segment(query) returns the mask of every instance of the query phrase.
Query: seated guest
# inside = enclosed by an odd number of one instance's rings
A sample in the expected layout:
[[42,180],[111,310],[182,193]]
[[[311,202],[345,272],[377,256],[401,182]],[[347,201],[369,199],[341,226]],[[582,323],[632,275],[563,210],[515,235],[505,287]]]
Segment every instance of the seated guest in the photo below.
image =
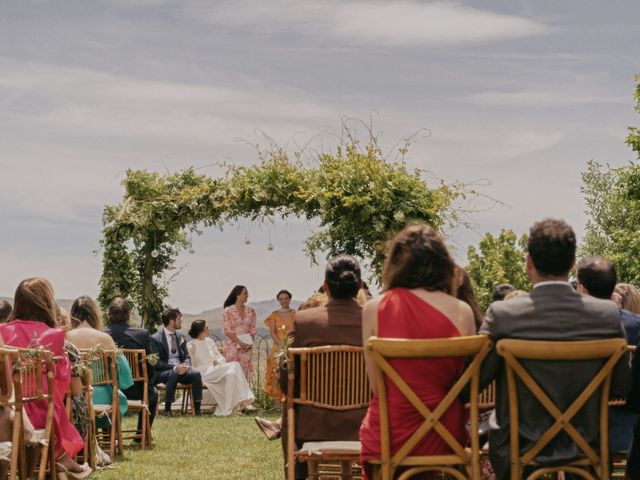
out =
[[200,373],[192,369],[191,363],[185,339],[178,331],[182,325],[182,316],[180,310],[176,308],[164,310],[162,317],[164,328],[151,336],[153,351],[159,356],[156,366],[157,375],[156,384],[165,383],[165,405],[164,416],[171,416],[171,405],[174,400],[177,383],[192,385],[193,395],[196,415],[201,415],[202,381]]
[[[85,295],[78,298],[73,302],[70,313],[73,329],[68,334],[69,341],[81,350],[101,349],[108,351],[115,351],[116,347],[112,337],[102,331],[103,326],[102,315],[96,303],[89,297]],[[126,413],[128,408],[127,398],[122,391],[133,386],[133,380],[131,370],[126,358],[122,353],[118,353],[117,358],[118,392],[121,419]],[[111,403],[113,393],[111,385],[95,385],[93,389],[93,405],[103,405]],[[106,429],[110,426],[109,418],[96,418],[96,427]]]
[[252,404],[255,398],[239,363],[234,361],[228,362],[219,351],[214,342],[209,336],[209,329],[205,320],[198,319],[193,322],[188,333],[193,340],[189,342],[187,346],[194,370],[200,373],[203,383],[216,405],[215,416],[226,416],[231,415],[237,406],[246,411],[256,411]]
[[[616,285],[616,272],[614,264],[605,258],[598,256],[580,260],[576,267],[577,291],[582,294],[606,300],[611,299]],[[609,416],[609,448],[611,452],[626,452],[630,447],[633,435],[633,429],[639,415],[631,411],[624,406],[610,407]],[[640,325],[640,317],[625,310],[620,310],[620,318],[624,327],[628,344],[635,345]]]
[[[111,302],[107,311],[107,317],[109,324],[105,329],[105,333],[109,334],[117,347],[123,349],[135,349],[144,350],[146,355],[152,355],[151,340],[149,332],[145,329],[133,327],[129,325],[131,310],[130,304],[124,299],[120,297],[116,297]],[[156,414],[158,398],[158,394],[155,385],[155,371],[154,367],[151,363],[147,363],[148,382],[148,395],[150,424],[152,425]],[[123,392],[128,399],[135,400],[143,400],[143,382],[135,382],[133,386],[123,390]],[[137,427],[138,433],[142,433],[142,412],[140,412]]]
[[[83,439],[71,423],[68,417],[64,402],[64,397],[68,389],[71,372],[70,362],[64,351],[65,334],[62,329],[56,328],[57,314],[53,290],[49,282],[42,278],[27,278],[20,283],[15,293],[14,308],[8,323],[0,325],[0,332],[6,345],[22,348],[42,347],[52,352],[56,359],[54,405],[54,417],[55,453],[57,460],[57,468],[72,479],[86,478],[92,471],[87,465],[78,465],[72,457],[83,448]],[[47,401],[33,401],[25,404],[24,408],[35,429],[44,429],[47,415]]]
[[8,320],[10,316],[12,311],[12,307],[10,303],[4,300],[0,300],[0,323],[4,323]]
[[513,285],[507,284],[500,284],[493,288],[492,295],[492,302],[503,301],[508,293],[517,289]]
[[[611,301],[578,294],[569,283],[569,273],[575,262],[576,239],[572,228],[562,220],[546,219],[532,225],[528,240],[526,266],[533,288],[530,294],[517,297],[505,302],[496,302],[491,305],[479,333],[490,335],[495,345],[502,338],[538,340],[594,340],[610,338],[625,338],[617,306]],[[507,382],[502,357],[498,356],[494,348],[482,366],[482,387],[496,379],[496,406],[495,417],[489,434],[490,450],[489,456],[497,479],[510,479],[509,423]],[[554,403],[564,405],[573,398],[576,389],[587,385],[601,366],[601,361],[586,363],[568,373],[563,364],[556,367],[548,362],[539,362],[539,366],[530,365],[531,374],[543,387]],[[529,450],[533,444],[553,423],[552,419],[529,391],[520,384],[518,392],[520,410],[528,414],[521,416],[521,432],[529,432],[520,438],[521,450]],[[542,466],[554,465],[585,457],[576,445],[561,432],[535,460]],[[590,445],[597,445],[599,440],[599,426],[595,419],[599,418],[599,402],[589,402],[570,420]],[[625,398],[630,382],[627,360],[622,357],[614,372],[611,385],[611,396]]]
[[620,313],[622,321],[626,331],[629,343],[635,345],[640,338],[640,293],[634,285],[626,283],[620,283],[616,285],[612,298],[618,304],[621,309]]
[[[455,265],[442,238],[429,225],[417,224],[406,228],[392,240],[382,275],[385,294],[369,302],[364,307],[363,341],[372,336],[386,338],[429,339],[474,335],[476,330],[472,308],[466,303],[455,298]],[[397,359],[388,361],[415,392],[422,392],[421,397],[427,407],[434,411],[464,370],[465,358],[415,360],[411,359]],[[386,394],[390,412],[391,454],[396,453],[424,422],[424,418],[397,388],[389,388]],[[366,461],[381,458],[380,405],[372,361],[365,353],[365,361],[373,395],[368,411],[360,429],[361,457],[367,478],[372,478],[371,465]],[[467,439],[465,410],[462,401],[456,401],[442,417],[441,421],[447,430],[464,445]],[[452,453],[450,448],[437,432],[431,431],[412,450],[410,455],[444,455]],[[427,475],[418,478],[433,478]]]
[[[324,306],[298,311],[290,334],[292,338],[291,347],[312,347],[326,345],[362,345],[362,309],[355,298],[361,286],[361,273],[359,264],[353,257],[342,255],[329,260],[325,270],[325,280],[323,289],[329,300]],[[358,430],[367,409],[360,409],[341,411],[334,411],[308,406],[299,406],[296,410],[296,441],[300,444],[310,441],[358,440]],[[286,462],[287,434],[287,415],[282,416],[282,444]],[[307,477],[306,463],[297,463],[296,468],[296,479],[303,479]],[[280,370],[280,387],[283,392],[287,391],[287,369],[283,366]]]
[[476,326],[476,330],[479,328],[484,320],[484,317],[481,313],[469,275],[464,269],[457,267],[456,271],[461,278],[459,280],[459,285],[457,286],[456,297],[457,298],[470,306],[474,317],[474,323]]

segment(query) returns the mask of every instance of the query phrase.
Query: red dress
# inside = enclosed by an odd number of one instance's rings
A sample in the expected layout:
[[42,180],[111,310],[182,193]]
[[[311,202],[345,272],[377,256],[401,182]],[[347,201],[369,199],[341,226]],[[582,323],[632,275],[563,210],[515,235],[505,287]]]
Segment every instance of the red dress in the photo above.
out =
[[[456,337],[460,336],[458,329],[447,317],[431,305],[408,290],[399,288],[388,291],[380,302],[378,312],[378,337],[385,338],[428,339]],[[464,371],[465,358],[444,358],[440,359],[393,359],[388,361],[421,399],[429,409],[433,411]],[[395,453],[417,429],[425,419],[388,378],[386,384],[389,409],[391,440],[391,454]],[[373,397],[360,429],[361,453],[360,459],[363,463],[370,459],[380,458],[381,454],[379,398],[377,392]],[[464,445],[468,437],[466,426],[467,415],[461,402],[456,400],[440,419],[441,423]],[[428,455],[449,454],[453,452],[437,433],[432,430],[414,448],[410,455]],[[431,478],[427,475],[420,478]]]
[[[54,356],[60,357],[55,363],[54,394],[54,417],[53,422],[55,436],[56,458],[64,453],[73,457],[83,446],[83,439],[71,423],[68,417],[64,403],[64,397],[68,389],[70,381],[71,367],[64,350],[64,344],[65,334],[63,330],[49,327],[45,323],[34,321],[15,320],[11,322],[0,325],[0,333],[6,345],[22,348],[34,348],[40,346],[52,352]],[[45,429],[47,406],[46,401],[34,401],[24,404],[25,410],[35,429]]]

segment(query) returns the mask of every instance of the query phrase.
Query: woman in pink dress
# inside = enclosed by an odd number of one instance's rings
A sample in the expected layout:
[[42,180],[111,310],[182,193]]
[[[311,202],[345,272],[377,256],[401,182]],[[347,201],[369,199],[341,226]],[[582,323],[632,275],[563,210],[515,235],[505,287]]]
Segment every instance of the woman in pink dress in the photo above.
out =
[[[85,478],[92,472],[87,465],[78,465],[72,458],[83,446],[83,440],[68,418],[64,402],[64,398],[69,386],[71,374],[71,365],[64,349],[65,331],[56,327],[57,313],[53,290],[49,282],[42,278],[28,278],[20,283],[15,293],[14,308],[8,323],[0,325],[0,332],[6,345],[23,348],[34,348],[41,347],[52,352],[56,360],[54,386],[54,418],[55,452],[59,471],[64,471],[68,478],[75,479]],[[47,411],[47,401],[33,401],[25,404],[24,408],[35,429],[44,429]]]
[[[254,309],[246,305],[249,296],[247,288],[241,285],[237,285],[232,290],[224,303],[223,320],[223,325],[224,333],[227,338],[224,344],[224,352],[227,362],[235,361],[239,362],[246,377],[247,381],[251,382],[253,370],[252,361],[252,352],[253,340],[256,334],[256,313]],[[250,335],[250,341],[248,337],[239,338],[240,335]]]
[[[474,317],[470,306],[455,298],[455,265],[441,237],[429,225],[417,224],[406,228],[393,239],[383,270],[384,295],[365,304],[363,315],[363,340],[366,344],[368,337],[420,339],[442,338],[475,335]],[[443,358],[439,359],[393,359],[389,362],[432,411],[438,405],[464,371],[464,358]],[[394,454],[423,423],[424,419],[392,382],[387,380],[386,384],[390,415],[391,453]],[[360,429],[361,457],[367,476],[371,479],[371,465],[365,462],[381,457],[380,408],[372,362],[365,352],[365,361],[373,393],[373,397]],[[457,400],[441,417],[441,421],[454,437],[464,444],[467,438],[464,405]],[[430,431],[412,450],[411,455],[435,455],[452,453],[450,448],[435,431]],[[411,478],[433,478],[432,473]]]

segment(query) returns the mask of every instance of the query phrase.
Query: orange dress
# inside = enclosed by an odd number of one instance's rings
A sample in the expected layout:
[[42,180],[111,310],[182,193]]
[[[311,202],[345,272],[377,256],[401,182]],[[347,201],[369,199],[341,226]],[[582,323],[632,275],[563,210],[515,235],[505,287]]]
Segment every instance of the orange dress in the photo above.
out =
[[[272,398],[278,400],[283,400],[284,396],[278,385],[278,363],[275,357],[279,352],[279,349],[273,344],[268,358],[265,378],[263,390]],[[295,316],[295,310],[292,310],[290,318],[285,321],[277,310],[273,312],[263,321],[270,330],[271,322],[275,322],[275,330],[277,338],[282,342],[286,339],[292,327]]]

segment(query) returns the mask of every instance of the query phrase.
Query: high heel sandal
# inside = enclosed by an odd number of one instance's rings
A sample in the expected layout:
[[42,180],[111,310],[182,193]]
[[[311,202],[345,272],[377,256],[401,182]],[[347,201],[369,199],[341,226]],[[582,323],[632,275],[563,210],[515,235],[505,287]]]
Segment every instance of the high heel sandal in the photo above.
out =
[[60,463],[57,463],[56,465],[58,473],[63,475],[59,475],[59,478],[65,478],[69,480],[82,480],[88,477],[92,473],[92,469],[86,464],[82,465],[84,471],[78,472],[72,471],[70,470]]

